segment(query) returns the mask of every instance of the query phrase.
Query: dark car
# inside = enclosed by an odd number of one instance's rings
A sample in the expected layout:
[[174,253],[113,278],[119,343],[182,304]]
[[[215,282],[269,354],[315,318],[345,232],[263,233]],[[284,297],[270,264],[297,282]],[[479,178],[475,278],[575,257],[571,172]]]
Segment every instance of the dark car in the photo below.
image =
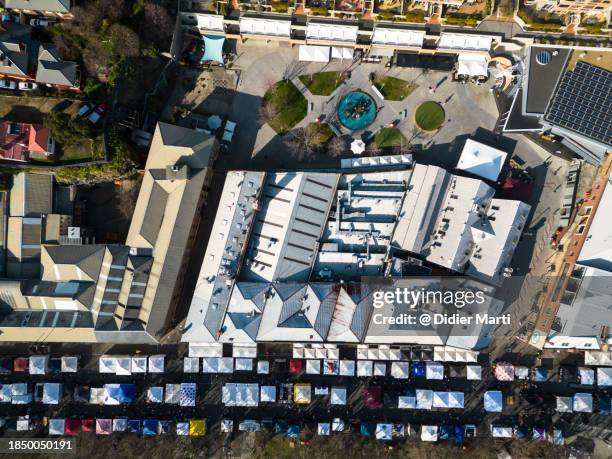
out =
[[52,110],[54,112],[61,112],[72,105],[73,101],[66,99],[64,99],[53,107]]

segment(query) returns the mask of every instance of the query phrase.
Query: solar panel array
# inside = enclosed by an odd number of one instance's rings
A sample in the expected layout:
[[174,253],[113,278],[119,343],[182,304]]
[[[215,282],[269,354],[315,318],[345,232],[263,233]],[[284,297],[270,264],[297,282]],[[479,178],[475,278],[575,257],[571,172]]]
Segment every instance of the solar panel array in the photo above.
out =
[[546,116],[548,121],[561,127],[569,129],[585,136],[609,145],[612,144],[612,104],[612,72],[578,60],[574,71],[566,72],[561,81]]

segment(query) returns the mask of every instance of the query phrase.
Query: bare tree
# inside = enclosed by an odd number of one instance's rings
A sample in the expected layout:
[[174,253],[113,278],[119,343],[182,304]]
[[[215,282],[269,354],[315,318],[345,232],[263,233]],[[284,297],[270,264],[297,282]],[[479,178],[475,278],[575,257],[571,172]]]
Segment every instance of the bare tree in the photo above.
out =
[[113,45],[113,49],[119,56],[126,57],[136,56],[139,54],[140,42],[138,35],[133,30],[126,26],[119,24],[113,24],[109,30],[110,39]]
[[298,160],[302,160],[315,151],[320,145],[318,139],[318,135],[312,128],[306,127],[308,128],[299,128],[289,132],[284,136],[283,140],[285,144],[295,157]]
[[333,157],[339,157],[343,155],[343,154],[347,152],[347,143],[345,139],[341,137],[334,136],[327,144],[327,150],[329,154]]
[[259,106],[258,112],[259,118],[262,124],[268,123],[275,118],[278,114],[277,110],[272,103],[264,101],[260,107]]
[[155,3],[146,3],[144,9],[144,18],[142,26],[142,32],[145,39],[159,47],[168,48],[170,44],[170,40],[173,34],[174,28],[174,19],[163,6]]

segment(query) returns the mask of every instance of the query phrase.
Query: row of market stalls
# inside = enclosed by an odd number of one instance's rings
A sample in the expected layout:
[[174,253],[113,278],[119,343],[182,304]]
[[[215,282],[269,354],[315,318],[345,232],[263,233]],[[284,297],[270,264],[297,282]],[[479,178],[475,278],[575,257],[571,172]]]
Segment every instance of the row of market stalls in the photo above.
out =
[[[340,22],[333,22],[322,20],[308,20],[304,32],[294,30],[290,16],[286,18],[274,16],[251,15],[247,14],[240,17],[238,25],[240,30],[228,32],[224,23],[223,17],[218,15],[198,14],[196,27],[202,35],[230,35],[239,34],[242,39],[254,38],[284,40],[304,40],[306,45],[327,45],[342,44],[356,47],[360,32],[359,27],[356,23]],[[414,27],[401,27],[377,24],[372,32],[364,33],[363,41],[368,41],[371,35],[371,47],[390,47],[394,49],[418,51],[424,47],[426,40],[432,40],[438,51],[449,52],[455,52],[459,50],[467,52],[485,52],[490,50],[497,36],[481,34],[452,32],[441,32],[439,36],[427,36],[425,29]]]
[[[585,366],[579,367],[564,366],[560,368],[559,375],[560,381],[588,386],[607,387],[612,387],[612,367],[600,367],[592,368]],[[496,362],[493,368],[493,373],[496,379],[500,381],[529,380],[537,382],[545,382],[550,380],[553,376],[548,368],[544,367],[538,367],[532,368],[518,365],[516,366],[506,362]]]
[[139,356],[115,356],[105,355],[100,357],[99,362],[99,373],[113,373],[117,375],[128,375],[142,373],[165,373],[165,355]]
[[49,426],[48,431],[50,436],[78,436],[82,432],[94,432],[98,435],[111,435],[112,433],[123,432],[141,434],[144,436],[154,436],[173,433],[180,436],[203,436],[206,432],[206,419],[190,419],[183,421],[175,422],[167,420],[151,419],[131,419],[124,417],[111,419],[105,418],[87,419],[53,418],[49,420]]
[[305,360],[292,359],[289,363],[289,373],[295,375],[303,373],[315,375],[321,374],[331,376],[347,376],[368,377],[377,376],[381,377],[390,376],[396,379],[423,378],[435,380],[441,380],[447,377],[454,378],[464,378],[472,380],[479,380],[482,376],[482,367],[478,365],[445,365],[440,362],[432,361],[428,362],[416,361],[411,362],[403,361],[395,361],[389,362],[366,360],[356,360],[309,359]]
[[27,357],[18,357],[14,358],[6,357],[0,359],[0,373],[27,373],[31,375],[42,375],[50,373],[54,374],[61,373],[75,373],[78,369],[78,357],[74,356],[51,357],[48,355],[35,355]]

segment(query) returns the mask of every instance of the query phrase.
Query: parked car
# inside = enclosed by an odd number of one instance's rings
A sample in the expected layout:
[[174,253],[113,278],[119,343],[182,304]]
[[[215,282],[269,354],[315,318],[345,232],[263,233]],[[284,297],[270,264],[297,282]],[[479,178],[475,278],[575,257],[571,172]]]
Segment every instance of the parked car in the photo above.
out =
[[3,80],[0,80],[0,89],[16,89],[17,86],[15,82],[10,80],[5,79],[1,79]]
[[103,117],[107,109],[107,107],[104,103],[100,103],[96,108],[89,116],[88,119],[92,124],[97,124]]
[[19,90],[24,91],[29,91],[34,90],[38,88],[38,84],[37,83],[29,82],[20,82],[18,85]]
[[94,109],[95,105],[93,102],[86,102],[82,104],[81,105],[78,111],[78,116],[82,117],[87,115]]
[[73,101],[66,99],[64,99],[53,107],[52,110],[54,112],[61,112],[72,105]]
[[45,19],[35,18],[34,18],[30,20],[30,25],[33,27],[45,27],[49,26],[49,21]]

